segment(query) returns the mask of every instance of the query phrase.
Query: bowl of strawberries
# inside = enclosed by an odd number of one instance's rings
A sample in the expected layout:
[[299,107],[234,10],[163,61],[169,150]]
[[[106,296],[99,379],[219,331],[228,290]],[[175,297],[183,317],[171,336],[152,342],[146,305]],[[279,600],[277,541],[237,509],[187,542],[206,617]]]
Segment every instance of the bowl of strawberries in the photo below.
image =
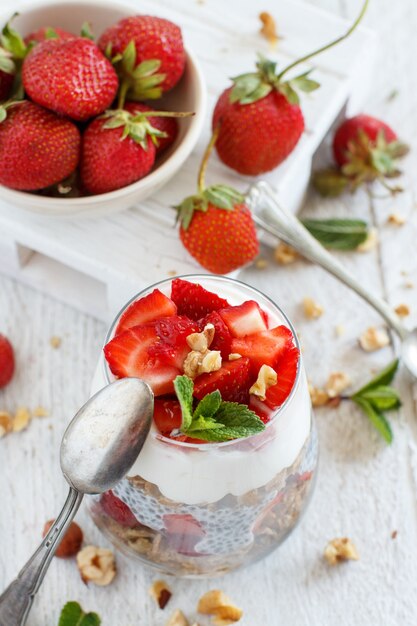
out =
[[0,198],[7,204],[48,216],[92,216],[123,210],[152,194],[174,176],[196,145],[204,120],[206,96],[205,84],[196,57],[184,46],[181,29],[169,19],[144,13],[135,15],[133,6],[94,0],[79,2],[68,1],[32,4],[14,16],[0,16],[0,24],[4,24],[0,42]]

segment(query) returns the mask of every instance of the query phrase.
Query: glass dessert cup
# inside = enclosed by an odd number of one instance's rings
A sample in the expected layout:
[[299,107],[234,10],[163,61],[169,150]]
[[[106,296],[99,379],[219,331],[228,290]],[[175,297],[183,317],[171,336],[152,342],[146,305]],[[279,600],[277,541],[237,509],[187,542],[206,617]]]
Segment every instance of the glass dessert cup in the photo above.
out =
[[[100,496],[90,496],[88,506],[95,523],[119,550],[166,574],[193,577],[214,577],[249,564],[266,556],[282,543],[295,527],[306,507],[313,489],[317,458],[317,439],[304,367],[300,356],[294,387],[285,402],[274,411],[263,432],[246,438],[221,442],[189,443],[164,436],[153,426],[142,451],[129,474],[109,492]],[[285,315],[271,300],[255,289],[236,280],[217,276],[195,275],[183,277],[227,299],[232,306],[248,300],[255,300],[268,315],[269,327],[284,325],[291,329],[297,348],[298,342],[294,330]],[[169,296],[172,278],[153,285],[133,298],[114,320],[106,339],[106,344],[113,336],[120,317],[132,302],[149,294],[156,288]],[[93,393],[115,379],[105,360],[101,355],[93,384]]]

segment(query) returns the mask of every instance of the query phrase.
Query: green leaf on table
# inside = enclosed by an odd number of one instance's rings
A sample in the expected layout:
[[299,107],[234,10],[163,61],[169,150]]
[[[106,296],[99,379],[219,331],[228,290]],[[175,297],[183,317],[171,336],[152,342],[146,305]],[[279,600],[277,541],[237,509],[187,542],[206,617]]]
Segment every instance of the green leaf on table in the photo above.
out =
[[98,614],[91,612],[85,614],[78,602],[72,601],[65,604],[63,608],[59,619],[58,626],[100,626],[101,620]]
[[382,411],[387,410],[391,410],[401,407],[401,402],[397,390],[389,386],[381,386],[361,393],[358,397],[366,400],[376,409]]
[[360,397],[352,397],[351,399],[363,410],[370,420],[371,422],[385,440],[387,443],[391,443],[393,439],[393,436],[390,424],[389,423],[383,413],[372,406],[370,402]]
[[398,368],[399,361],[400,360],[396,359],[380,372],[370,381],[358,390],[354,395],[361,395],[365,392],[376,388],[382,386],[386,386],[390,384],[394,378]]
[[365,221],[357,219],[305,219],[301,221],[307,229],[324,247],[339,250],[354,250],[365,241],[368,235],[368,226]]
[[174,388],[180,404],[182,413],[182,420],[181,429],[184,433],[190,426],[193,418],[193,393],[194,385],[192,380],[186,376],[177,376],[174,381]]

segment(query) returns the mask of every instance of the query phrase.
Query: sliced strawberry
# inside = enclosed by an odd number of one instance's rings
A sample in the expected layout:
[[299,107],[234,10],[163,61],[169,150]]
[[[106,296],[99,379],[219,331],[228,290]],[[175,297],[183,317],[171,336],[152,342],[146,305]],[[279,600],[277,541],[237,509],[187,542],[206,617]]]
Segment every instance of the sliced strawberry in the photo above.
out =
[[267,390],[265,404],[271,408],[276,408],[282,405],[289,395],[293,387],[297,374],[299,359],[299,350],[293,345],[288,346],[283,355],[279,358],[278,362],[274,367],[277,372],[277,384]]
[[191,514],[168,514],[163,516],[163,519],[167,533],[167,539],[170,547],[181,554],[190,555],[194,555],[198,554],[195,550],[195,545],[204,537],[205,533],[200,524]]
[[149,348],[149,354],[162,359],[167,363],[172,365],[181,370],[185,359],[190,350],[186,340],[187,336],[195,332],[199,332],[199,326],[197,322],[190,320],[184,316],[173,315],[169,317],[158,319],[151,323],[154,327],[159,340],[158,343]]
[[251,410],[257,414],[264,424],[268,423],[271,419],[274,412],[262,401],[257,397],[253,395],[250,395],[249,403],[248,405]]
[[165,295],[160,290],[156,289],[153,292],[134,302],[129,306],[120,318],[115,334],[115,336],[132,327],[152,321],[162,317],[166,317],[176,315],[177,309],[172,300]]
[[251,359],[252,372],[257,377],[260,367],[264,364],[274,367],[277,362],[288,346],[293,346],[293,336],[291,332],[287,327],[282,325],[275,328],[254,334],[239,338],[232,339],[232,353],[238,353]]
[[249,399],[249,390],[251,383],[250,362],[248,358],[241,358],[234,361],[224,363],[220,369],[214,372],[203,374],[197,377],[194,382],[194,395],[197,399],[201,399],[206,395],[212,391],[219,390],[224,401],[229,401],[243,403],[247,403]]
[[14,351],[11,343],[4,335],[0,334],[0,388],[6,386],[11,380],[13,378],[15,367]]
[[159,341],[154,326],[150,325],[136,326],[118,335],[109,342],[104,348],[105,357],[113,374],[119,377],[133,376],[143,379],[150,385],[155,395],[162,395],[174,392],[173,379],[182,372],[162,357],[153,356],[149,354],[149,348]]
[[177,400],[161,399],[155,399],[154,406],[154,421],[156,426],[161,433],[168,436],[172,431],[172,430],[180,428],[182,420],[182,416],[180,404]]
[[220,315],[227,326],[231,334],[235,337],[243,337],[247,335],[251,335],[255,333],[267,330],[267,326],[264,315],[258,304],[254,301],[250,301],[243,302],[243,304],[226,308],[219,311]]
[[232,337],[226,325],[218,312],[213,311],[199,321],[200,330],[202,331],[207,324],[212,323],[215,329],[215,333],[214,338],[210,346],[210,350],[219,350],[223,359],[227,359],[231,351],[231,347]]
[[126,527],[133,527],[138,525],[138,521],[126,504],[121,500],[110,490],[104,493],[103,493],[100,499],[100,504],[104,512],[119,524]]
[[172,281],[172,286],[171,297],[178,309],[178,314],[185,315],[194,320],[198,320],[211,312],[230,306],[226,300],[207,290],[200,285],[179,278]]

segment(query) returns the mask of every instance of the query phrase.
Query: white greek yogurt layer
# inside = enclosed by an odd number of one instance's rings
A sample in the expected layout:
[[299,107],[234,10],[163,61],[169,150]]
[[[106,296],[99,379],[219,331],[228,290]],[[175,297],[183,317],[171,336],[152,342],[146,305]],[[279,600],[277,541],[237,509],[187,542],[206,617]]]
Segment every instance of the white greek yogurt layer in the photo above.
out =
[[[294,463],[310,433],[311,423],[311,406],[306,378],[301,360],[297,387],[289,401],[261,434],[248,439],[218,444],[209,443],[198,446],[178,443],[162,438],[154,426],[151,431],[140,454],[128,475],[138,475],[157,486],[164,496],[176,502],[193,504],[217,502],[229,494],[240,496],[269,482],[281,471]],[[225,297],[232,304],[239,304],[248,299],[255,299],[254,295],[238,283],[221,283],[221,291],[216,289],[220,296]],[[258,302],[268,314],[270,328],[286,323],[270,301],[257,297]],[[92,385],[92,394],[107,384],[105,376],[104,357],[101,355]],[[202,285],[213,290],[220,284],[201,280]],[[169,296],[170,288],[168,284],[164,290]]]

